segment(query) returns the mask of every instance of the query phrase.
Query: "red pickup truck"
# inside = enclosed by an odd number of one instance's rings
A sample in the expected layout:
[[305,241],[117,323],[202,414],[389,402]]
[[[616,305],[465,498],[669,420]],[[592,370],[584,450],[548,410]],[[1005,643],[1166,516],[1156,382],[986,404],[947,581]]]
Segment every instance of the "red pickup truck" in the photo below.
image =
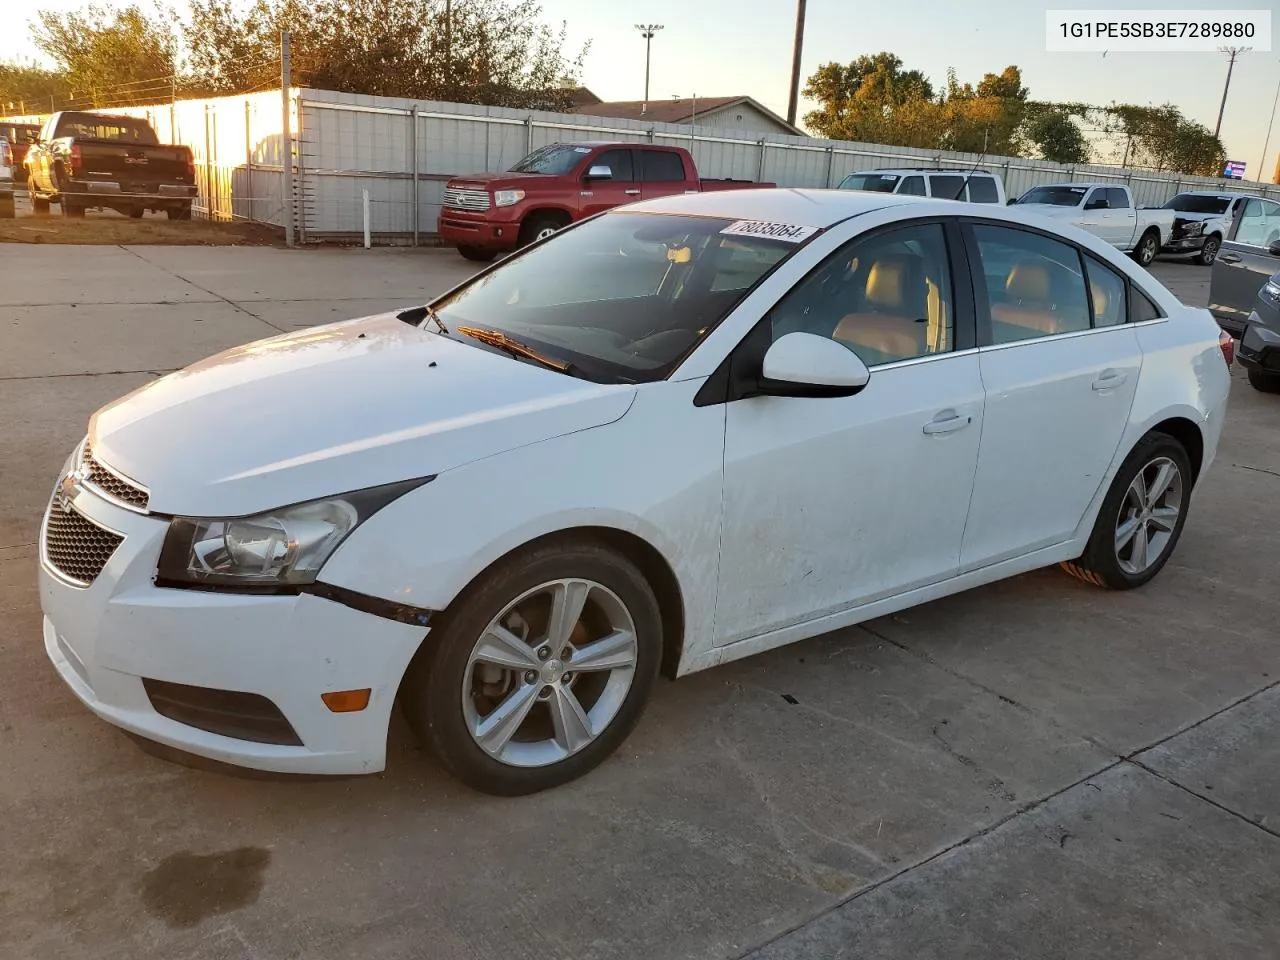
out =
[[458,176],[447,181],[437,232],[445,242],[454,244],[464,258],[486,262],[500,252],[512,250],[542,238],[575,221],[630,202],[681,193],[771,187],[777,184],[737,180],[699,179],[692,156],[683,148],[634,143],[588,141],[552,144],[535,150],[504,173]]

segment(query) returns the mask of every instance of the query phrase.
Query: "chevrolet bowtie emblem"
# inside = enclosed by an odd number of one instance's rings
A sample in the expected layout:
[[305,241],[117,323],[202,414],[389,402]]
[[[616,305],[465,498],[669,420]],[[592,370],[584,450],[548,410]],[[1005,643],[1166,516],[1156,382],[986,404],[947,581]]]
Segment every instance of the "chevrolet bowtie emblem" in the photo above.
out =
[[64,476],[59,483],[56,499],[58,505],[64,513],[70,513],[72,506],[72,502],[80,487],[81,482],[84,478],[84,474],[78,469]]

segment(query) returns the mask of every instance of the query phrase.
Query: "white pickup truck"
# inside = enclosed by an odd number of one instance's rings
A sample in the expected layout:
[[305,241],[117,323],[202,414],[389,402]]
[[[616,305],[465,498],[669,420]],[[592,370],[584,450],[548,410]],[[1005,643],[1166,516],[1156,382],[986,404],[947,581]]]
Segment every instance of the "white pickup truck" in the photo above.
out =
[[1158,253],[1171,239],[1175,214],[1173,210],[1136,208],[1130,191],[1127,187],[1101,183],[1046,184],[1032,188],[1017,199],[1016,205],[1043,216],[1072,223],[1129,253],[1143,266],[1149,265]]

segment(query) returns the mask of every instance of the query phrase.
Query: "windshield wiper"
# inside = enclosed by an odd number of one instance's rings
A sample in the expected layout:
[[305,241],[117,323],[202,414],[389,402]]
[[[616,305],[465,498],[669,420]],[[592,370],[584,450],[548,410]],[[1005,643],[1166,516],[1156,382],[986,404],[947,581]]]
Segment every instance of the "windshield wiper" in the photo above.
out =
[[478,327],[459,325],[456,331],[478,341],[505,351],[515,357],[531,360],[541,365],[562,373],[572,373],[574,365],[549,357],[517,339],[512,338],[499,331]]
[[436,325],[442,334],[448,335],[449,331],[439,317],[435,309],[429,305],[424,305],[418,307],[407,309],[397,314],[397,319],[413,326],[418,326],[424,318],[430,318]]

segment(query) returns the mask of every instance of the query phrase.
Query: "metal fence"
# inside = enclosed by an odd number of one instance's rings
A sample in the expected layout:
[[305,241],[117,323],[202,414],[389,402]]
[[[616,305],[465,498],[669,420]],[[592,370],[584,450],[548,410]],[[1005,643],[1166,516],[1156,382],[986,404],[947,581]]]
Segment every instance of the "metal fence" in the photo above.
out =
[[691,151],[704,177],[773,181],[785,187],[833,187],[850,171],[887,166],[936,166],[965,170],[977,166],[1000,174],[1011,197],[1041,183],[1083,180],[1129,185],[1140,205],[1158,205],[1183,189],[1212,189],[1280,196],[1280,187],[1249,181],[1231,181],[1100,165],[1065,165],[1027,159],[925,150],[777,134],[737,133],[724,129],[351,94],[297,87],[289,91],[290,135],[286,138],[281,90],[244,95],[111,110],[149,118],[163,141],[189,144],[195,156],[200,194],[197,209],[213,219],[246,219],[282,225],[290,214],[300,241],[358,237],[363,231],[364,191],[368,191],[371,235],[383,242],[418,242],[434,236],[445,181],[456,174],[503,171],[535,147],[565,139],[603,139],[685,146]]

